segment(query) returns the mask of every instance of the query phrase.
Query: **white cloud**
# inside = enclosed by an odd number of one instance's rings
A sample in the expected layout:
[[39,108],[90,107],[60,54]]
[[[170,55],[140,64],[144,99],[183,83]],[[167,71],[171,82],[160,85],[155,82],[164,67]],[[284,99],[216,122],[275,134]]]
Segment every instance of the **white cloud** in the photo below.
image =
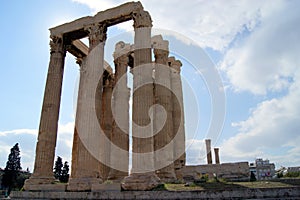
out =
[[4,131],[0,131],[0,136],[5,136],[13,134],[15,135],[24,134],[37,135],[37,130],[33,129],[16,129],[14,130]]
[[299,135],[300,127],[299,120],[300,122],[300,59],[299,55],[300,49],[300,29],[299,25],[300,17],[298,10],[299,2],[295,1],[286,1],[280,8],[271,13],[268,13],[261,18],[260,26],[253,31],[249,36],[238,42],[227,52],[221,65],[221,69],[225,71],[233,89],[237,91],[248,91],[256,95],[265,95],[268,99],[270,94],[277,94],[274,98],[266,100],[258,104],[252,111],[248,119],[232,124],[240,129],[238,134],[224,141],[222,145],[227,159],[233,158],[234,159],[242,158],[249,159],[257,157],[267,157],[279,163],[286,163],[292,165],[297,165],[300,161],[299,157],[300,151],[299,147],[300,139]]
[[242,91],[249,91],[255,94],[265,94],[268,92],[277,92],[287,88],[294,80],[293,79],[300,64],[300,59],[299,55],[300,49],[299,42],[300,44],[300,28],[299,24],[300,16],[297,8],[300,3],[291,1],[281,6],[281,8],[261,18],[261,26],[251,33],[249,37],[239,43],[227,52],[223,61],[221,67],[226,73],[235,90]]
[[252,111],[251,115],[247,120],[236,123],[235,126],[239,127],[239,134],[236,135],[224,141],[222,148],[226,159],[235,159],[242,158],[250,160],[259,157],[267,157],[270,159],[276,160],[280,163],[289,163],[292,165],[297,165],[300,160],[299,158],[300,150],[299,146],[300,142],[300,135],[299,137],[300,125],[299,123],[300,119],[300,92],[299,88],[300,84],[293,84],[288,95],[277,99],[266,100],[261,103]]
[[[0,159],[2,163],[3,167],[4,167],[8,155],[13,144],[19,141],[19,145],[21,153],[21,160],[23,169],[26,170],[27,166],[31,170],[33,170],[34,159],[36,140],[30,139],[29,135],[30,135],[37,139],[38,130],[34,129],[15,129],[17,130],[0,131]],[[65,124],[59,124],[58,129],[58,137],[57,141],[56,154],[62,157],[66,161],[70,161],[73,142],[74,122],[70,122]]]
[[[281,6],[281,1],[272,1],[272,3],[265,1],[256,0],[252,1],[241,1],[229,0],[225,2],[213,0],[209,1],[200,0],[196,1],[185,1],[177,0],[171,1],[154,0],[150,1],[141,1],[146,11],[149,11],[152,17],[154,28],[160,28],[178,31],[188,37],[198,42],[201,47],[210,47],[217,50],[222,50],[228,46],[237,35],[246,29],[253,30],[259,22],[262,14],[270,12],[275,8]],[[87,5],[91,8],[93,13],[107,9],[121,4],[127,2],[118,0],[111,1],[105,0],[101,1],[93,0],[74,0],[72,1]],[[124,25],[123,23],[120,27],[126,30],[132,30],[131,23]]]

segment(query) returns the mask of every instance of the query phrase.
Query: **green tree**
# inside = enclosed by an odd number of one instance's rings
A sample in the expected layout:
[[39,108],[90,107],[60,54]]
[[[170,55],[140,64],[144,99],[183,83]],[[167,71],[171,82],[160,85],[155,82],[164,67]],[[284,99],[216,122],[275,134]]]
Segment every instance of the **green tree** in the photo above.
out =
[[69,166],[67,161],[65,161],[62,171],[60,178],[59,177],[60,182],[67,183],[69,178]]
[[11,149],[8,158],[2,179],[2,185],[8,189],[8,194],[14,188],[18,187],[17,180],[20,173],[21,167],[20,161],[21,157],[20,156],[20,152],[19,147],[17,142]]
[[53,174],[54,172],[54,176],[57,180],[58,179],[61,177],[63,164],[62,159],[62,158],[58,156],[56,161],[55,162],[54,170]]

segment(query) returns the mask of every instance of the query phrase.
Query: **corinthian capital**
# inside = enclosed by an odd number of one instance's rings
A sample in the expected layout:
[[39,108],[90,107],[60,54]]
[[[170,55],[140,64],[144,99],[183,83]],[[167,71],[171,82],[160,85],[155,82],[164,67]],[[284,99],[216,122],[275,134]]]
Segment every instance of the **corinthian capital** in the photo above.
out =
[[55,36],[51,36],[50,39],[51,37],[50,44],[50,51],[51,55],[53,53],[60,53],[65,54],[65,51],[63,43],[63,39],[61,37]]
[[146,11],[140,10],[138,11],[133,13],[132,15],[134,22],[134,28],[148,27],[152,27],[152,20],[150,14]]
[[105,24],[92,24],[90,25],[85,27],[85,31],[87,31],[89,35],[89,43],[90,49],[92,46],[92,48],[96,45],[100,43],[105,41],[107,37],[106,32],[107,32],[107,28]]

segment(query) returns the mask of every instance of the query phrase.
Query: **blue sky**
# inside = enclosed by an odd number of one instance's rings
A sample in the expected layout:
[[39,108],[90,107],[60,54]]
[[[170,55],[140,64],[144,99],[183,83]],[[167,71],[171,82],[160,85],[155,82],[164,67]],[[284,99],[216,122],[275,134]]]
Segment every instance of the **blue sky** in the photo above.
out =
[[[219,107],[212,105],[211,91],[208,90],[206,77],[190,66],[191,61],[190,56],[199,56],[196,52],[204,51],[214,64],[213,68],[219,73],[223,84],[226,98],[225,105],[226,110],[224,128],[212,142],[214,146],[220,147],[221,162],[244,161],[253,161],[257,157],[267,158],[278,166],[300,166],[300,137],[299,133],[300,109],[300,61],[299,57],[300,47],[300,15],[297,9],[300,5],[298,1],[234,1],[196,1],[184,1],[174,0],[170,6],[170,1],[142,1],[144,8],[150,12],[155,29],[171,30],[177,33],[178,38],[172,40],[186,50],[187,55],[177,54],[176,48],[170,51],[184,62],[182,75],[187,81],[184,90],[186,105],[187,145],[189,146],[187,158],[189,164],[205,164],[203,140],[206,136],[212,115],[212,109]],[[18,141],[22,154],[22,168],[28,167],[32,170],[37,132],[49,59],[49,28],[118,5],[124,2],[116,0],[110,1],[87,0],[21,1],[12,0],[3,2],[0,8],[0,56],[1,60],[0,87],[1,92],[0,137],[0,167],[4,168],[10,148]],[[73,56],[67,55],[66,60],[62,101],[60,115],[57,154],[70,162],[70,150],[72,143],[72,133],[74,118],[74,98],[75,86],[78,80],[78,67]],[[132,29],[129,22],[113,28],[109,29],[109,36],[114,37]],[[196,126],[199,118],[199,128],[196,132],[192,128]],[[106,60],[112,54],[107,51]]]

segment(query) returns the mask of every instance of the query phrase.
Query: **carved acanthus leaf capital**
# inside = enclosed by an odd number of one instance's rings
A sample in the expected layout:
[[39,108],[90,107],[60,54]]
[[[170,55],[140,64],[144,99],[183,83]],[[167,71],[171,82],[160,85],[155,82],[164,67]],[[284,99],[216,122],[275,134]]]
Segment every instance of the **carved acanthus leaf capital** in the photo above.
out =
[[169,54],[169,51],[161,49],[155,49],[153,50],[154,52],[155,59],[163,59],[167,62]]
[[146,11],[140,10],[138,11],[133,13],[132,15],[134,22],[134,28],[151,27],[152,27],[152,20],[150,14]]
[[88,32],[89,36],[89,43],[90,47],[92,47],[100,43],[105,41],[107,37],[106,31],[107,33],[107,28],[105,24],[101,24],[101,23],[99,24],[92,24],[88,26],[87,26],[83,29]]
[[115,65],[123,65],[121,66],[126,65],[127,67],[129,60],[129,59],[127,55],[123,55],[121,56],[120,56],[114,60]]
[[173,57],[169,57],[168,60],[169,66],[173,69],[178,73],[182,72],[181,71],[182,63],[180,60],[177,60]]
[[49,37],[51,38],[50,43],[50,51],[51,55],[53,53],[60,53],[65,54],[65,50],[62,37],[54,36]]
[[124,55],[128,55],[131,51],[131,47],[129,43],[126,43],[122,41],[121,41],[117,43],[116,42],[115,48],[115,52],[114,50],[113,56],[115,59],[119,57],[120,56]]

